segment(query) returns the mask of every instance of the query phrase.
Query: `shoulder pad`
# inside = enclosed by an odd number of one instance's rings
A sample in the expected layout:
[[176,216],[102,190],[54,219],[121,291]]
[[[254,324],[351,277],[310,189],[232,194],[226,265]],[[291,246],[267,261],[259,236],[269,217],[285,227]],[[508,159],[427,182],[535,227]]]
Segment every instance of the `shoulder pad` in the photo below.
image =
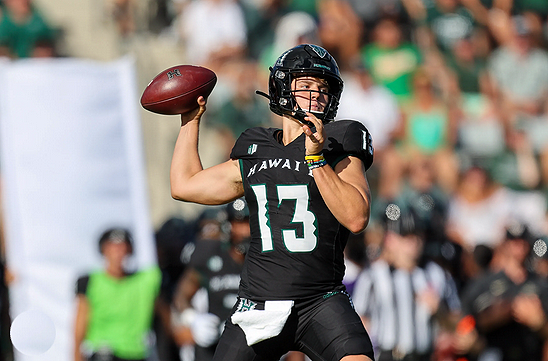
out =
[[353,120],[339,120],[327,124],[325,127],[326,135],[326,140],[324,144],[324,154],[329,163],[333,165],[349,155],[357,157],[363,161],[366,171],[372,165],[374,152],[371,135],[365,126],[361,122]]
[[269,139],[264,135],[272,133],[272,129],[265,128],[261,127],[254,127],[246,130],[242,133],[236,141],[232,149],[230,156],[231,159],[240,159],[250,155],[254,154],[257,148],[257,141],[265,139]]

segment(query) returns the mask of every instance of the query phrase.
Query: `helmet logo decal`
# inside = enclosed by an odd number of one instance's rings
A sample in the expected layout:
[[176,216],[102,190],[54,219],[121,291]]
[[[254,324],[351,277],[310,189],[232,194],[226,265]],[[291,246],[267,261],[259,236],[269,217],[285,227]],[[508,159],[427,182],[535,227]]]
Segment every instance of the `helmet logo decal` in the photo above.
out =
[[331,70],[331,68],[325,65],[321,64],[313,64],[314,67],[317,67],[322,68],[327,70]]
[[287,55],[291,50],[292,49],[285,51],[278,59],[276,62],[275,66],[279,66],[283,64],[284,60]]
[[327,55],[327,51],[321,47],[316,45],[311,44],[309,45],[316,54],[322,58],[323,58]]

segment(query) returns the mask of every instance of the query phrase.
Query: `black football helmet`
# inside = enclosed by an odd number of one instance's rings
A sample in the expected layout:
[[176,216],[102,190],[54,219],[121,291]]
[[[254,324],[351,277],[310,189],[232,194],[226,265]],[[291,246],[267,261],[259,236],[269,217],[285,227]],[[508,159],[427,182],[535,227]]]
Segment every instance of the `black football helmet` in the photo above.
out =
[[338,109],[339,101],[343,88],[343,82],[341,78],[339,68],[334,58],[323,48],[317,45],[309,44],[302,44],[290,49],[282,54],[277,60],[274,66],[270,68],[269,87],[269,105],[271,110],[278,115],[289,115],[303,122],[306,115],[304,110],[299,107],[294,96],[294,91],[291,90],[291,84],[294,78],[307,75],[321,78],[326,81],[329,89],[327,94],[328,102],[322,113],[313,112],[325,124],[331,121],[335,118]]

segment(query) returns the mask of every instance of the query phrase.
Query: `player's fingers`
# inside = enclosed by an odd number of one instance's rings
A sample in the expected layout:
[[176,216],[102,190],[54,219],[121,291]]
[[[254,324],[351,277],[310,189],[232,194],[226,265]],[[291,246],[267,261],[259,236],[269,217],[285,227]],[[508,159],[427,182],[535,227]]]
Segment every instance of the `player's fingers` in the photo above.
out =
[[316,129],[316,132],[321,131],[322,128],[323,130],[323,123],[313,114],[309,112],[306,112],[306,116],[304,119],[312,123]]
[[311,113],[307,113],[307,115],[304,119],[310,122],[314,125],[314,129],[310,129],[310,127],[308,127],[309,133],[305,129],[305,134],[311,137],[312,141],[317,142],[323,142],[323,123],[316,117]]
[[302,128],[305,134],[305,135],[309,136],[309,137],[313,135],[313,133],[311,129],[308,125],[304,124],[303,124]]
[[201,96],[197,98],[198,107],[186,113],[181,114],[181,125],[184,125],[189,122],[193,120],[195,120],[199,121],[201,117],[206,110],[206,103],[207,103],[206,99],[202,96]]
[[198,118],[202,116],[202,115],[206,110],[206,103],[207,103],[206,99],[202,96],[200,96],[197,101],[199,105],[199,110],[195,117],[196,118]]
[[206,100],[203,96],[199,96],[197,99],[198,104],[201,106],[205,106],[207,102]]

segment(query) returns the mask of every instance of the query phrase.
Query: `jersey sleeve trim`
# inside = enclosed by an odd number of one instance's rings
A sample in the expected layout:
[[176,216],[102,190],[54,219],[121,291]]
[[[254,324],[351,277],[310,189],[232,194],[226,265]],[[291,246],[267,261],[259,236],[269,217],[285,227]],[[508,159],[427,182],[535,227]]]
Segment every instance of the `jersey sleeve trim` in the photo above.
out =
[[239,164],[239,169],[242,181],[242,183],[245,179],[244,172],[244,168],[243,159],[239,158],[238,160]]

